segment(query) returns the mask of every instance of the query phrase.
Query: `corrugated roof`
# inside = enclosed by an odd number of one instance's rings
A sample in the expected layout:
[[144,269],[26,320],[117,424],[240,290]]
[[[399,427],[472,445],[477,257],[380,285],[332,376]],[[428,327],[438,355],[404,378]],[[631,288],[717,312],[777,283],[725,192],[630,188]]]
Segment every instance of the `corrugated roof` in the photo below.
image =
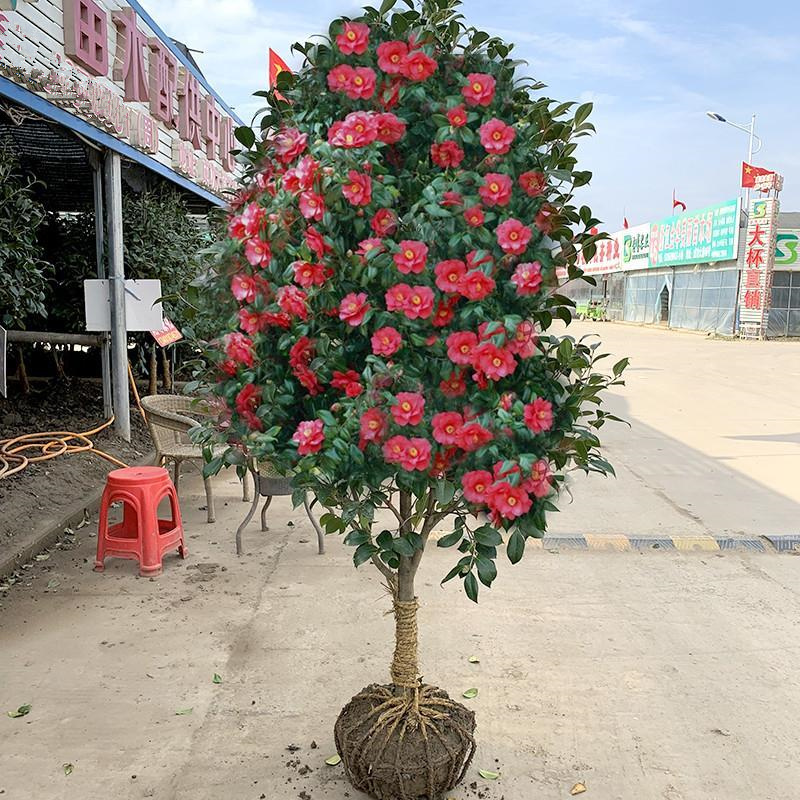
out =
[[800,229],[800,212],[779,212],[778,221],[778,228],[793,228]]

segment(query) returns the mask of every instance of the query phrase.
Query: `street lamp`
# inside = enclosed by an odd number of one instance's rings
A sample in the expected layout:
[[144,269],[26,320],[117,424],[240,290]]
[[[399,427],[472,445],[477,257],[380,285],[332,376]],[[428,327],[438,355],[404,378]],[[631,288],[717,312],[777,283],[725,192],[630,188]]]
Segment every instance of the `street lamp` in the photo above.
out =
[[[744,125],[733,122],[727,119],[717,112],[711,111],[705,112],[709,118],[715,121],[727,124],[749,134],[749,143],[747,164],[751,162],[753,155],[759,152],[762,146],[762,139],[754,134],[756,116],[754,112],[749,125]],[[749,207],[750,191],[749,187],[745,193],[745,204],[746,214]],[[757,141],[757,146],[754,151],[754,141]]]

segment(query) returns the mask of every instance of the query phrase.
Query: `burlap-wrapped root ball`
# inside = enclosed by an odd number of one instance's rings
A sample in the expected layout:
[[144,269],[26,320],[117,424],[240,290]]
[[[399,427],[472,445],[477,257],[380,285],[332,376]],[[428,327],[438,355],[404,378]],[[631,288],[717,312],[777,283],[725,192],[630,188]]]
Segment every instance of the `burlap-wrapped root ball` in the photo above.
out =
[[475,721],[474,712],[452,700],[444,690],[426,684],[412,689],[388,685],[371,684],[353,697],[341,712],[335,725],[335,742],[347,776],[356,788],[380,800],[438,800],[443,792],[453,788],[462,778],[472,759],[475,749],[474,737]]

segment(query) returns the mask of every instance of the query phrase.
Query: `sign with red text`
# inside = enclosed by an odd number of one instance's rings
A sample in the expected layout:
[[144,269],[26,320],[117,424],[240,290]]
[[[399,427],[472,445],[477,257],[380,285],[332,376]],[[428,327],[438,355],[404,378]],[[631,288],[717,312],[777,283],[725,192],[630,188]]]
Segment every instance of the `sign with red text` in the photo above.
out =
[[229,151],[237,146],[233,136],[237,124],[176,53],[171,41],[162,39],[137,13],[134,7],[112,0],[42,0],[36,3],[18,3],[16,9],[0,12],[0,75],[38,94],[52,104],[127,143],[209,191],[218,195],[237,186],[236,165]]
[[777,198],[751,200],[746,234],[744,260],[739,295],[739,319],[740,335],[750,338],[764,338],[766,334],[771,298],[772,282],[777,241],[777,224],[779,205]]
[[151,330],[151,334],[157,343],[163,348],[184,338],[181,332],[168,317],[163,317],[164,324],[162,328],[158,330]]

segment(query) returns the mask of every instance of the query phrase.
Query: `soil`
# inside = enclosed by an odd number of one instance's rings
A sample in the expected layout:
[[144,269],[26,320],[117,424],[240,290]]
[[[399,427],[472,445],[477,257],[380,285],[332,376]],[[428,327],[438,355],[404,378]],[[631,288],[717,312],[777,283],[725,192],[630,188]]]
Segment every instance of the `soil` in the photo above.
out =
[[[43,462],[31,463],[22,471],[0,480],[0,556],[13,545],[14,536],[38,523],[37,519],[53,516],[77,503],[88,493],[104,484],[107,472],[118,467],[111,462],[91,453],[65,454]],[[34,382],[29,395],[13,394],[8,398],[0,398],[0,440],[36,432],[57,431],[83,432],[97,427],[104,422],[101,384],[91,380],[72,379],[67,381]],[[114,433],[110,427],[91,437],[97,448],[129,465],[138,460],[153,449],[149,433],[134,405],[131,417],[132,441],[128,443]]]

